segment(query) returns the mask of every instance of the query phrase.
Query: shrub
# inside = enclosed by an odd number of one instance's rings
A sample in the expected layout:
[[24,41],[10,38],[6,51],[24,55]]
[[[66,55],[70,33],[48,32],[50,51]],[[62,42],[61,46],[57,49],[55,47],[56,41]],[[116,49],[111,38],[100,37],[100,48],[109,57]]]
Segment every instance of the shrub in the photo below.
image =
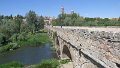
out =
[[1,47],[0,48],[0,54],[2,52],[9,51],[11,49],[19,48],[18,47],[17,43],[8,43],[8,44]]
[[18,34],[15,34],[11,36],[10,39],[12,42],[18,41],[17,40],[17,38]]
[[7,50],[11,49],[11,45],[5,45],[1,47],[0,48],[0,53],[2,52],[9,51]]
[[49,59],[51,60],[43,60],[40,64],[35,67],[37,68],[56,68],[60,65],[59,64],[58,60],[54,59]]
[[27,35],[25,32],[21,32],[23,33],[19,34],[18,39],[20,41],[25,41],[27,38],[26,34]]
[[4,45],[2,44],[5,43],[5,39],[3,38],[5,38],[4,34],[0,33],[0,46]]

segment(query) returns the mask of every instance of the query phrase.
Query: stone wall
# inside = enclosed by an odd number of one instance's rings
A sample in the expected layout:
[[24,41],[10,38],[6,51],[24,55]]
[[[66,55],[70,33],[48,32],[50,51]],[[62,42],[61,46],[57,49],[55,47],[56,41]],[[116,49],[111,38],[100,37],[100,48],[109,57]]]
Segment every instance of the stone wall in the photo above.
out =
[[[69,42],[71,46],[70,49],[72,51],[71,54],[73,57],[74,58],[73,61],[75,65],[75,68],[88,68],[85,66],[89,66],[89,68],[104,68],[102,67],[107,68],[119,68],[120,60],[120,33],[119,28],[109,28],[111,27],[107,28],[97,28],[97,27],[95,28],[91,27],[93,28],[87,27],[88,28],[80,27],[82,28],[78,27],[61,27],[63,28],[57,27],[47,27],[49,30],[57,33],[57,36],[64,40],[65,40],[66,44],[67,43]],[[71,48],[74,46],[77,50]]]

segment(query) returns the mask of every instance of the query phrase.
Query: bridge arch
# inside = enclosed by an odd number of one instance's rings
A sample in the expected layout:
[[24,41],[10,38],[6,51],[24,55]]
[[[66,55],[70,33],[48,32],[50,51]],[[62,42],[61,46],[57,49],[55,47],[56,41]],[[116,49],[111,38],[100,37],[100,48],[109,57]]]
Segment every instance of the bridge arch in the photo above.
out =
[[62,51],[63,55],[62,58],[68,59],[72,60],[72,56],[70,50],[67,45],[63,45],[63,50]]
[[56,50],[58,57],[60,57],[60,50],[61,52],[60,47],[60,40],[58,36],[56,36],[55,41],[55,47],[57,51]]

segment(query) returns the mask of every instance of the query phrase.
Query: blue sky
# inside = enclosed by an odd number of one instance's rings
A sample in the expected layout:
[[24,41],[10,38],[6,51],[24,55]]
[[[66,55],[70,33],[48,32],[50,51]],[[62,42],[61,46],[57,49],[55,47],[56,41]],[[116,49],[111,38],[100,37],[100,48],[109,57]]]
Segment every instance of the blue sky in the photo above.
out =
[[74,11],[82,16],[87,17],[104,17],[102,18],[107,17],[111,18],[114,17],[119,17],[120,15],[120,0],[0,0],[0,14],[8,15],[12,14],[13,15],[22,14],[20,15],[25,15],[27,11],[28,12],[30,10],[32,10],[36,12],[37,14],[45,16],[57,16],[60,12],[60,7],[63,5],[65,9],[66,14],[67,13],[70,13],[71,10],[75,10]]

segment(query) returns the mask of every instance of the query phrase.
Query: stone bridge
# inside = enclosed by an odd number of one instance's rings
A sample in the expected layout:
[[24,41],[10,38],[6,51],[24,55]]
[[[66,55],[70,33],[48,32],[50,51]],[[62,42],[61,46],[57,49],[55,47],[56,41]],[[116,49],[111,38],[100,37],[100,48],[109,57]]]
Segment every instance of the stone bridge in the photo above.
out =
[[74,68],[120,68],[120,28],[116,27],[62,27],[62,28],[58,26],[48,27],[47,25],[48,31],[48,33],[51,38],[52,38],[55,43],[57,51],[57,53],[61,59],[68,58],[73,62]]

